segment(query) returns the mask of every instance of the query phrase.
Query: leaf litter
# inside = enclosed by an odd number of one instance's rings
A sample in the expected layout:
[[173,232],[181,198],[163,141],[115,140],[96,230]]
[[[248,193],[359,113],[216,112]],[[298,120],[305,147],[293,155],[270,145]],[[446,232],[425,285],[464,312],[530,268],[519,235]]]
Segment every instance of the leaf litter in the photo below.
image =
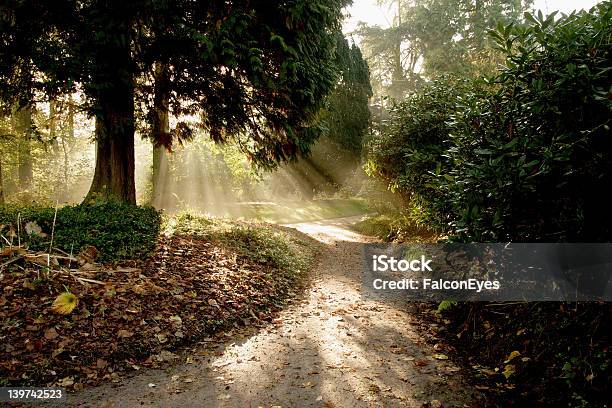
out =
[[50,254],[36,253],[21,247],[2,248],[0,258],[0,385],[58,385],[77,390],[106,381],[118,382],[122,376],[142,367],[160,367],[179,358],[173,351],[190,346],[247,325],[261,325],[272,320],[277,312],[294,292],[304,273],[273,264],[266,258],[237,250],[229,245],[198,234],[181,233],[160,237],[155,251],[149,258],[110,265],[95,264],[97,249],[92,247],[75,256],[60,252]]

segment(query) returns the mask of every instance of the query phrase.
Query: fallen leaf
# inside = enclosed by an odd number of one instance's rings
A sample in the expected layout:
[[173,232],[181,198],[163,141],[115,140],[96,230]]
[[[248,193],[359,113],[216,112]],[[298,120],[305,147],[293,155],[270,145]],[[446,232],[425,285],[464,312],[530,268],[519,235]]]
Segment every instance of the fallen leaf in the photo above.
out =
[[514,359],[515,358],[521,355],[520,352],[515,350],[511,352],[504,362],[504,363],[508,363]]
[[78,300],[76,296],[69,292],[64,292],[57,297],[54,301],[51,307],[52,311],[59,314],[66,315],[70,314],[74,310],[78,304]]
[[30,221],[25,224],[25,230],[28,235],[37,235],[43,237],[47,235],[43,233],[42,232],[42,228],[34,221]]
[[56,339],[59,335],[55,329],[56,328],[49,328],[51,329],[47,329],[44,334],[44,338],[48,340],[52,340]]
[[127,338],[132,337],[134,333],[127,330],[122,329],[117,332],[117,336],[118,336],[122,338]]
[[36,286],[27,279],[23,281],[23,287],[30,290],[36,290]]
[[515,373],[515,366],[513,365],[507,365],[504,367],[504,371],[502,373],[506,379],[507,379]]
[[62,387],[69,387],[73,385],[74,383],[74,377],[66,377],[59,380],[57,384]]

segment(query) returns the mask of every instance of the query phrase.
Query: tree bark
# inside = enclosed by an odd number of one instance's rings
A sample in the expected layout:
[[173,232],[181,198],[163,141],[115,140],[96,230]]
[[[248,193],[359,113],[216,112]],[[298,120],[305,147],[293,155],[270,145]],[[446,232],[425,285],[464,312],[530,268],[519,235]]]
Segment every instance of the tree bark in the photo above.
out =
[[170,135],[169,118],[170,86],[170,74],[168,64],[156,63],[154,77],[155,77],[154,110],[152,118],[152,133],[151,137],[153,145],[153,163],[152,186],[153,192],[152,201],[152,205],[157,208],[163,208],[163,203],[164,195],[167,183],[168,171],[168,159],[165,145],[169,143],[171,139]]
[[153,185],[153,195],[151,205],[158,209],[164,208],[164,201],[167,183],[168,171],[168,159],[166,150],[164,147],[153,145],[153,173],[152,177]]
[[67,130],[68,136],[70,139],[71,144],[74,139],[75,135],[74,124],[75,108],[73,96],[74,95],[70,94],[68,100],[68,107]]
[[401,0],[397,0],[397,30],[394,47],[393,58],[392,88],[391,96],[398,100],[402,99],[405,78],[402,63],[402,37]]
[[114,103],[105,102],[101,104],[101,112],[96,118],[96,163],[93,181],[88,194],[86,200],[116,201],[136,204],[135,187],[134,128],[134,91],[133,86],[128,89],[118,90]]
[[92,200],[115,201],[136,204],[134,138],[135,127],[134,104],[135,91],[132,56],[129,41],[124,40],[129,37],[129,28],[124,32],[115,32],[116,40],[107,42],[99,52],[98,56],[105,69],[101,71],[98,81],[105,85],[96,96],[97,108],[95,137],[96,135],[96,161],[94,177],[88,195],[84,201],[88,202]]
[[482,0],[475,0],[474,6],[473,25],[473,44],[474,50],[472,51],[478,52],[482,50],[484,45],[485,34],[486,28],[486,24],[484,20]]
[[32,110],[32,106],[24,106],[18,108],[14,115],[16,122],[15,127],[17,131],[21,136],[19,144],[18,159],[18,181],[20,189],[28,189],[31,185],[33,177],[33,165],[31,151],[31,144],[33,129]]
[[54,146],[57,150],[58,141],[56,140],[57,132],[57,102],[55,99],[51,99],[49,103],[49,138],[51,139]]
[[0,157],[0,205],[5,203],[5,200],[3,186],[3,175],[2,166],[1,155]]
[[62,145],[64,161],[63,172],[65,192],[69,191],[68,190],[69,176],[69,166],[70,166],[68,150],[68,144],[72,145],[74,142],[75,133],[74,126],[74,119],[75,113],[73,97],[72,95],[69,95],[68,104],[68,108],[67,127],[66,132],[63,133],[62,138]]

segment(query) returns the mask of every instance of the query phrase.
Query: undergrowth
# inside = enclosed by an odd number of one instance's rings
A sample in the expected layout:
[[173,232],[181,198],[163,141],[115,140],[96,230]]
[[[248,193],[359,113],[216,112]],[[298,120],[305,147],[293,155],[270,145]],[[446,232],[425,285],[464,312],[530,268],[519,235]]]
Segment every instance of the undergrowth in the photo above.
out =
[[163,234],[168,235],[176,234],[183,235],[194,235],[223,245],[230,248],[253,261],[286,271],[290,273],[298,273],[307,269],[313,259],[309,243],[303,240],[290,236],[286,233],[267,224],[251,223],[198,216],[188,213],[182,213],[176,216],[165,218],[163,225]]
[[65,205],[56,209],[51,207],[35,205],[0,205],[0,229],[2,245],[6,246],[22,244],[33,250],[48,251],[51,244],[62,251],[75,254],[85,247],[95,246],[99,253],[99,260],[103,262],[131,259],[143,259],[154,249],[161,223],[161,214],[153,208],[116,203],[97,203],[89,205]]
[[365,235],[374,236],[386,241],[391,241],[402,242],[406,241],[417,242],[435,242],[440,235],[426,226],[416,221],[412,217],[398,213],[385,213],[373,216],[366,217],[359,222],[355,224],[354,228],[359,232]]

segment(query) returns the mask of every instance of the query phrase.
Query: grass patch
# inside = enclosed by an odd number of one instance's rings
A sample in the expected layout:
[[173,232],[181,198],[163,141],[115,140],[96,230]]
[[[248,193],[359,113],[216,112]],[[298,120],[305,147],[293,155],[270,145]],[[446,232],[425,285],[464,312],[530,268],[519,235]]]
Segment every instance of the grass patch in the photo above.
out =
[[422,225],[420,225],[407,216],[397,213],[387,213],[366,217],[354,225],[354,229],[362,234],[377,237],[384,241],[396,241],[403,242],[407,241],[416,242],[435,242],[439,239],[439,234]]
[[175,235],[186,235],[195,236],[202,239],[218,243],[237,252],[242,256],[250,260],[280,269],[289,274],[298,274],[308,268],[313,258],[310,248],[310,244],[305,240],[301,240],[267,224],[236,221],[198,216],[188,213],[183,213],[176,216],[170,217],[165,220],[163,226],[163,233],[168,236]]

